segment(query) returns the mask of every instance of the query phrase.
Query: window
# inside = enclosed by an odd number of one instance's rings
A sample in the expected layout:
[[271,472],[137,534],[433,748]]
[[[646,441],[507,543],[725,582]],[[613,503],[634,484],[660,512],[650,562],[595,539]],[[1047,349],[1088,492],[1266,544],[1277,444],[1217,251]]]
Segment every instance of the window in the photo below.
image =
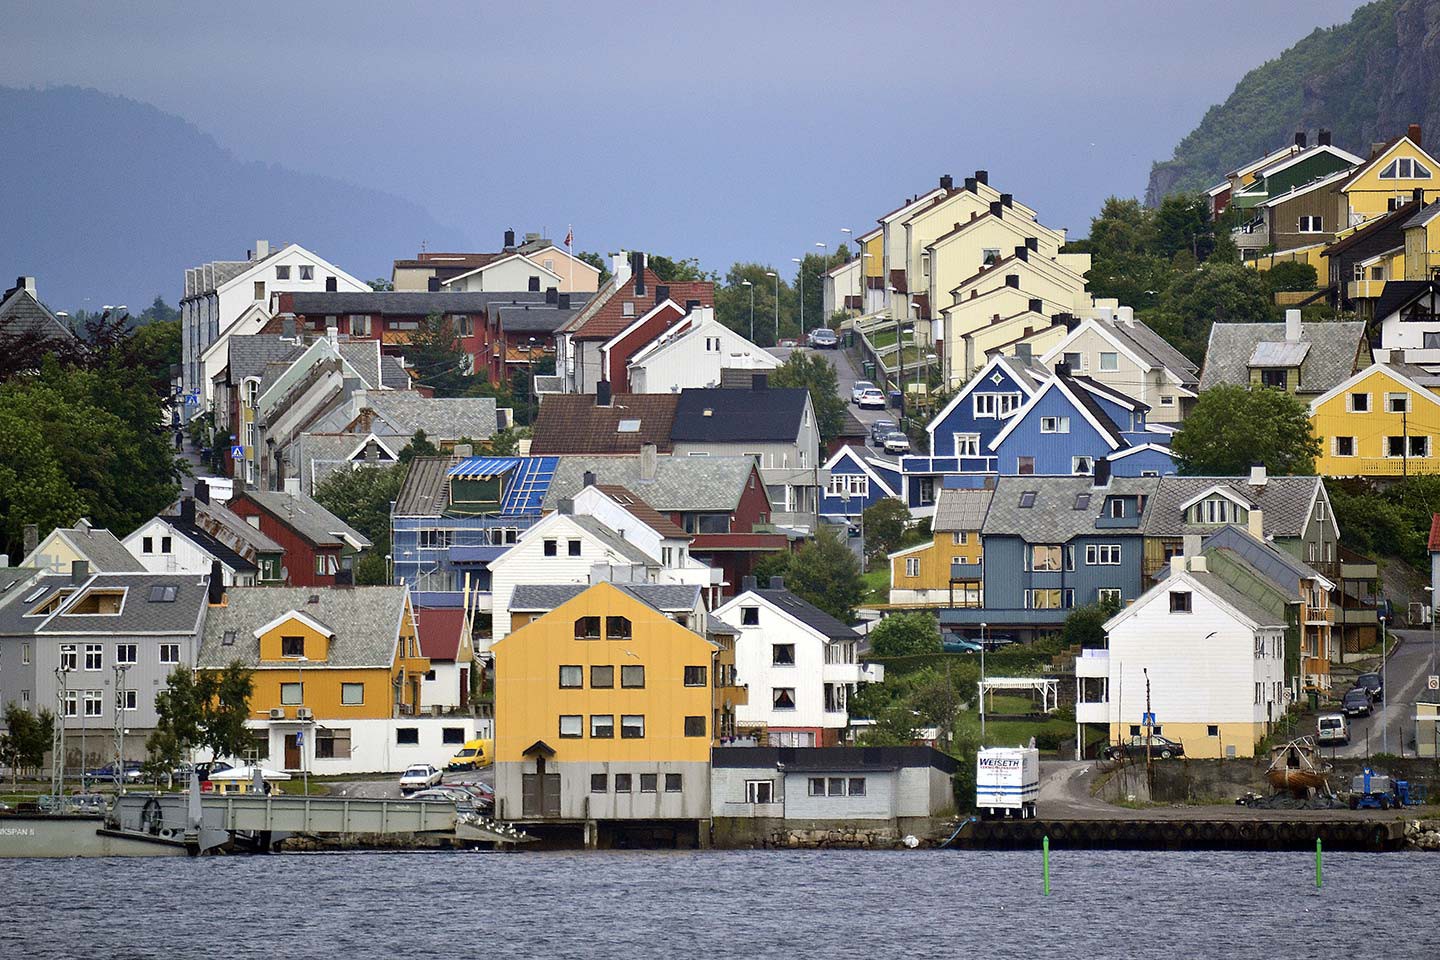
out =
[[1175,402],[1175,397],[1172,395],[1166,394],[1160,396],[1160,406],[1173,406]]
[[869,493],[869,477],[863,474],[854,474],[843,473],[831,475],[828,482],[827,491],[828,495],[836,497],[866,497]]
[[1091,457],[1087,456],[1076,456],[1072,458],[1072,475],[1090,476],[1093,472],[1093,462]]
[[828,795],[832,797],[846,795],[846,778],[842,777],[832,777],[828,779]]
[[795,649],[794,644],[772,644],[772,665],[783,666],[791,666],[795,664]]
[[1037,491],[1023,491],[1020,496],[1018,504],[1019,508],[1032,508],[1035,504],[1037,496]]
[[291,275],[291,268],[287,265],[277,265],[275,268],[276,280],[289,280]]
[[1062,609],[1064,591],[1057,589],[1034,589],[1025,591],[1026,609]]
[[615,774],[615,789],[616,793],[628,793],[632,792],[632,783],[633,775],[628,773],[622,774]]
[[285,682],[281,684],[281,701],[282,705],[299,705],[303,703],[303,686],[301,682]]
[[1109,501],[1109,517],[1118,519],[1125,517],[1125,501],[1121,498],[1114,498]]
[[[1016,471],[1017,475],[1033,475],[1035,471],[1035,461],[1033,456],[1017,456],[1016,461]],[[1031,501],[1029,505],[1024,502],[1024,494],[1022,494],[1022,499],[1021,506],[1029,506],[1033,505],[1033,493],[1031,496]]]
[[992,393],[976,393],[973,397],[974,414],[975,418],[996,418],[998,409],[998,394]]
[[1119,604],[1122,602],[1122,592],[1120,588],[1097,588],[1097,602],[1104,604],[1110,603]]
[[1262,369],[1260,372],[1262,385],[1269,388],[1284,389],[1287,384],[1287,369]]
[[610,640],[619,640],[630,639],[632,635],[632,627],[631,622],[627,617],[619,616],[606,616],[606,637]]
[[1188,512],[1188,522],[1207,525],[1233,523],[1245,523],[1248,518],[1248,510],[1225,497],[1217,495],[1206,499],[1194,505]]
[[138,691],[131,689],[120,691],[119,704],[121,712],[134,712],[138,710]]
[[683,673],[684,685],[688,687],[704,687],[707,683],[707,667],[702,665],[700,666],[685,666]]
[[590,789],[592,793],[604,793],[608,792],[608,775],[603,773],[598,774],[591,774]]
[[1078,373],[1082,370],[1083,364],[1083,354],[1076,352],[1067,352],[1063,354],[1063,362],[1067,364],[1071,373]]
[[821,797],[825,796],[826,790],[825,791],[826,783],[825,778],[821,777],[812,777],[808,779],[808,795],[814,797]]
[[772,705],[775,710],[795,710],[795,688],[772,688]]
[[283,636],[282,641],[281,652],[283,657],[297,658],[304,656],[304,638],[300,636]]
[[600,616],[586,616],[575,619],[575,639],[592,640],[597,640],[601,638]]
[[954,531],[952,534],[952,545],[968,545],[968,531]]
[[149,536],[142,537],[142,554],[153,554],[153,538]]
[[954,433],[955,455],[959,457],[971,457],[980,456],[980,434],[976,433]]
[[1348,396],[1348,406],[1349,412],[1369,412],[1370,408],[1370,395],[1367,393],[1350,393]]
[[1060,571],[1062,560],[1062,548],[1058,545],[1035,544],[1031,546],[1031,569],[1035,571]]
[[742,626],[757,626],[759,623],[759,607],[742,607],[741,612],[741,616]]
[[621,715],[621,739],[636,739],[643,738],[645,734],[645,719],[643,715]]
[[999,395],[999,416],[1004,417],[1020,407],[1021,403],[1021,395],[1018,393],[1007,393]]
[[1380,172],[1379,179],[1428,179],[1432,176],[1430,170],[1417,160],[1409,157],[1401,157],[1393,161]]
[[[591,729],[590,736],[594,739],[614,739],[614,715],[591,715],[590,720]],[[617,777],[617,790],[619,788]]]
[[103,693],[99,690],[86,690],[84,696],[84,715],[87,717],[100,717],[103,713]]
[[1388,436],[1386,439],[1386,457],[1403,457],[1405,454],[1405,437],[1401,436]]
[[347,682],[341,684],[341,705],[362,705],[364,701],[364,682]]
[[547,557],[554,557],[558,555],[558,541],[554,539],[545,539],[543,542],[543,555]]
[[1386,393],[1386,411],[1392,413],[1408,413],[1410,409],[1409,400],[1409,395],[1406,393]]
[[262,281],[255,281],[253,284],[253,299],[257,301],[263,301],[265,298],[265,283]]
[[86,644],[84,654],[85,671],[98,671],[103,669],[103,647],[99,644]]
[[559,688],[581,688],[583,684],[583,667],[579,665],[560,665],[559,670]]
[[138,662],[137,655],[137,645],[132,643],[122,643],[116,645],[115,663],[120,664],[134,664]]
[[23,643],[21,650],[21,661],[23,665],[29,665],[31,662],[31,648],[29,643]]
[[643,773],[639,775],[640,787],[640,792],[645,793],[656,793],[658,786],[658,775],[654,773]]
[[622,316],[627,317],[635,317],[635,303],[632,301],[624,301],[622,304]]
[[1086,565],[1119,565],[1121,561],[1121,544],[1115,544],[1090,544],[1086,546]]
[[419,539],[419,548],[424,549],[447,549],[452,545],[453,531],[446,529],[421,529]]
[[747,780],[746,785],[746,802],[753,804],[766,804],[773,803],[775,794],[773,780]]
[[1173,590],[1169,592],[1169,608],[1171,613],[1188,613],[1192,612],[1192,596],[1190,591]]
[[61,670],[67,670],[72,671],[78,669],[78,661],[77,648],[75,644],[61,644],[60,651],[59,666]]
[[1303,233],[1320,233],[1324,232],[1323,223],[1323,217],[1318,215],[1298,217],[1298,232]]
[[347,728],[318,728],[315,732],[315,754],[318,759],[347,759],[351,757],[351,731]]
[[567,548],[568,556],[573,557],[580,557],[582,552],[582,541],[577,539],[568,540]]
[[352,337],[368,337],[370,334],[370,315],[349,315],[349,332]]
[[442,730],[442,744],[461,745],[467,740],[465,727],[444,727]]
[[[614,665],[596,665],[591,667],[591,687],[595,689],[609,689],[614,687]],[[564,685],[562,672],[562,686]]]
[[62,717],[71,718],[78,716],[78,691],[67,691],[64,696],[62,707]]
[[847,788],[848,795],[853,797],[866,795],[866,780],[862,777],[852,777],[848,779]]
[[905,576],[912,578],[920,576],[920,559],[911,557],[905,559]]
[[1114,371],[1118,370],[1118,352],[1099,352],[1099,371]]
[[1355,456],[1355,438],[1352,436],[1338,436],[1333,438],[1333,455],[1339,457],[1351,457]]
[[396,729],[396,745],[418,745],[419,741],[418,731],[418,727],[400,727]]
[[622,665],[621,670],[621,687],[631,689],[643,689],[645,685],[645,667],[641,665]]
[[921,477],[919,480],[919,489],[918,493],[919,503],[922,506],[934,505],[936,499],[935,492],[935,477]]
[[558,736],[563,739],[577,739],[583,737],[583,715],[559,715]]
[[1040,426],[1041,433],[1048,433],[1053,434],[1070,432],[1070,419],[1067,415],[1057,417],[1041,417]]
[[689,737],[706,737],[706,718],[703,716],[686,716],[684,720],[684,736]]
[[1408,456],[1416,458],[1424,458],[1428,457],[1429,451],[1429,435],[1423,435],[1418,436],[1412,435],[1408,437],[1409,443],[1409,447]]
[[180,649],[179,644],[173,643],[163,643],[159,645],[159,662],[162,664],[178,664],[180,661]]

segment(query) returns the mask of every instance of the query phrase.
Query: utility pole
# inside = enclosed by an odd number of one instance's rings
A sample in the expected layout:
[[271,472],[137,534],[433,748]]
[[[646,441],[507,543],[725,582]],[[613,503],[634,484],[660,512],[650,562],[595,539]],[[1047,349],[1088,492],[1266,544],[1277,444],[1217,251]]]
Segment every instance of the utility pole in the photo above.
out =
[[1406,407],[1402,412],[1402,478],[1408,477],[1408,397],[1407,395]]
[[57,706],[55,722],[52,731],[52,779],[51,790],[52,796],[59,797],[63,795],[64,787],[65,741],[65,708],[67,700],[67,669],[58,666],[55,671],[57,682]]
[[113,666],[115,677],[115,694],[113,728],[115,751],[115,769],[119,778],[118,792],[124,794],[126,782],[125,751],[124,739],[125,735],[124,716],[126,696],[125,681],[128,667],[117,663]]
[[1153,736],[1153,715],[1151,701],[1151,687],[1148,675],[1148,667],[1141,669],[1145,679],[1146,692],[1145,721],[1146,753],[1147,787],[1153,793],[1152,740]]
[[985,677],[985,636],[987,624],[983,621],[980,625],[981,635],[980,684],[980,698],[981,746],[985,744],[985,714],[984,689],[983,684]]

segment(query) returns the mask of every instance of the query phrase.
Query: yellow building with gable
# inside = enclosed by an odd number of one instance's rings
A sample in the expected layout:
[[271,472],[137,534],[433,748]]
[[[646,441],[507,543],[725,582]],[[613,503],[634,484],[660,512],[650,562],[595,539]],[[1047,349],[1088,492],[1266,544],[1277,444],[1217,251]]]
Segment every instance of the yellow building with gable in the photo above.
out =
[[1323,444],[1315,463],[1317,475],[1330,477],[1397,477],[1440,472],[1440,398],[1424,384],[1433,376],[1421,367],[1397,363],[1374,363],[1310,402],[1312,428]]
[[1376,144],[1369,160],[1358,168],[1339,188],[1345,202],[1349,225],[1353,226],[1386,214],[1412,200],[1416,188],[1422,191],[1426,203],[1440,199],[1440,162],[1423,149],[1420,124],[1410,124],[1406,133],[1385,144]]
[[891,570],[889,601],[892,605],[930,607],[936,606],[983,607],[983,568],[984,556],[981,529],[993,494],[992,490],[942,488],[938,491],[931,541],[887,555]]

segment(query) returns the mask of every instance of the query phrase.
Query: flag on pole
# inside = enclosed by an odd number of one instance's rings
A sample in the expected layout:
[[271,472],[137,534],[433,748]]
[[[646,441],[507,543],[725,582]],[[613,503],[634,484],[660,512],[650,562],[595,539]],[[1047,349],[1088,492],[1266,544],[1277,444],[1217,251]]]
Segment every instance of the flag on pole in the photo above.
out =
[[573,227],[568,229],[565,240],[565,244],[568,249],[573,246]]

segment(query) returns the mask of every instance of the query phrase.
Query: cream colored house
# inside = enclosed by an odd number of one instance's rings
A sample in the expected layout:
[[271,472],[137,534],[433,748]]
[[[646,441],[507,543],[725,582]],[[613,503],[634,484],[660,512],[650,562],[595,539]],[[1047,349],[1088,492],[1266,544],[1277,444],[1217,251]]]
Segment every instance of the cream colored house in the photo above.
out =
[[1153,423],[1178,423],[1198,393],[1199,373],[1197,366],[1141,321],[1135,320],[1132,308],[1115,306],[1114,300],[1096,304],[1096,314],[1065,334],[1039,358],[1049,368],[1060,362],[1068,363],[1071,373],[1088,377],[1150,407],[1148,420]]

